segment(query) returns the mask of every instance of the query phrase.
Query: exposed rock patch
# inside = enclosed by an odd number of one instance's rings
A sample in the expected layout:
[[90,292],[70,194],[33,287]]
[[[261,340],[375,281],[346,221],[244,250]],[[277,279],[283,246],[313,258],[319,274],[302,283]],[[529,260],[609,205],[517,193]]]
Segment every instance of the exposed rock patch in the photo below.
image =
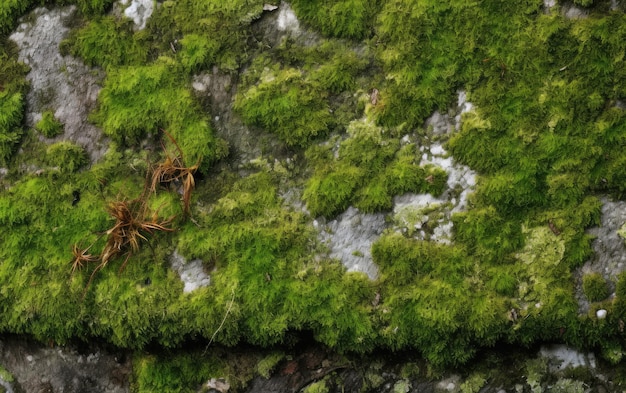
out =
[[571,367],[571,368],[584,367],[592,369],[596,369],[596,359],[594,353],[582,353],[572,348],[562,345],[550,345],[548,346],[542,346],[539,353],[543,357],[549,360],[550,371],[555,372]]
[[353,207],[349,207],[346,211],[333,220],[323,224],[314,220],[314,224],[320,231],[320,239],[330,250],[329,257],[339,259],[349,272],[364,272],[370,279],[375,280],[378,276],[378,268],[374,263],[370,252],[372,243],[378,239],[385,227],[385,214],[381,213],[373,214],[365,214]]
[[[421,154],[420,166],[429,165],[438,166],[448,173],[447,187],[439,198],[429,194],[405,194],[394,198],[392,211],[387,213],[363,214],[354,207],[350,207],[335,219],[326,223],[315,221],[315,225],[320,234],[319,238],[330,250],[329,256],[340,260],[348,271],[359,271],[365,273],[372,279],[378,278],[378,269],[372,259],[370,250],[371,246],[379,237],[391,221],[393,228],[417,239],[434,241],[447,244],[452,240],[452,226],[451,215],[467,208],[467,197],[473,190],[476,183],[476,173],[466,166],[457,163],[444,149],[441,142],[433,142],[429,144],[422,144],[416,154]],[[456,106],[444,115],[437,111],[424,124],[436,137],[443,138],[460,128],[462,114],[473,109],[473,105],[466,101],[466,93],[461,90]],[[406,134],[401,143],[410,143],[414,136]]]
[[189,293],[201,287],[208,286],[210,283],[210,276],[208,276],[204,270],[203,264],[201,260],[197,259],[190,261],[186,261],[185,258],[176,251],[171,255],[171,266],[179,275],[184,284],[183,293]]
[[626,221],[626,202],[622,201],[614,201],[606,197],[601,198],[602,205],[601,226],[589,229],[587,232],[595,237],[592,243],[594,254],[582,267],[576,270],[575,275],[577,282],[576,295],[579,305],[579,313],[586,314],[589,310],[589,303],[584,294],[582,288],[582,278],[584,274],[597,273],[601,274],[608,283],[611,294],[615,289],[615,284],[618,275],[626,270],[626,247],[623,238],[618,235],[618,231]]
[[121,4],[126,7],[124,11],[124,15],[129,18],[133,21],[137,30],[143,30],[145,27],[148,20],[153,13],[154,5],[154,0],[120,0]]
[[0,343],[0,364],[10,372],[15,379],[17,386],[10,387],[15,391],[34,392],[53,392],[76,393],[92,392],[97,393],[125,393],[129,391],[129,381],[131,374],[130,356],[121,355],[117,358],[112,354],[96,349],[80,352],[74,348],[54,347],[47,347],[20,339],[4,338]]
[[229,146],[230,160],[236,166],[250,161],[258,157],[262,154],[260,143],[252,143],[260,138],[253,136],[253,131],[243,123],[241,119],[234,113],[232,108],[233,98],[236,92],[234,77],[230,74],[213,67],[212,72],[206,72],[193,76],[192,87],[198,96],[205,98],[209,104],[212,117],[212,123],[218,136],[228,142]]
[[280,31],[286,31],[297,36],[300,32],[300,25],[298,20],[294,12],[288,3],[282,2],[279,11],[277,21],[277,29]]
[[94,109],[100,88],[99,84],[103,78],[103,72],[88,67],[79,60],[71,56],[62,56],[59,51],[59,45],[69,32],[69,25],[75,13],[75,7],[50,8],[38,8],[24,18],[16,30],[10,37],[19,47],[19,60],[32,68],[25,78],[32,84],[27,96],[26,124],[31,128],[40,120],[44,111],[51,110],[64,127],[64,133],[47,142],[57,142],[63,140],[69,140],[85,148],[94,163],[106,153],[107,144],[98,128],[88,122],[88,114]]

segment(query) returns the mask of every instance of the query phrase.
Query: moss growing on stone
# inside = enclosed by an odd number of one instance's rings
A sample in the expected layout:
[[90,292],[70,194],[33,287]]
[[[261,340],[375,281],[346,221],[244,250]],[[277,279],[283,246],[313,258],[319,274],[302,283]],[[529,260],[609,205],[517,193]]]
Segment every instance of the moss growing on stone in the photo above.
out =
[[139,140],[150,134],[155,135],[163,128],[173,137],[182,151],[188,167],[203,162],[203,168],[207,168],[210,162],[217,160],[225,155],[222,145],[217,142],[208,119],[200,110],[186,84],[177,71],[175,62],[168,58],[163,58],[150,65],[133,67],[120,67],[110,71],[99,97],[99,108],[92,118],[103,127],[104,132],[119,143],[131,146],[137,144]]
[[[624,14],[591,7],[589,17],[573,20],[543,8],[541,1],[484,2],[480,3],[394,0],[370,2],[293,2],[297,16],[324,35],[355,40],[320,39],[308,34],[272,43],[260,34],[272,16],[262,13],[263,1],[163,1],[142,33],[110,16],[92,17],[107,10],[112,0],[80,1],[86,21],[67,42],[68,52],[108,71],[93,119],[114,142],[106,159],[79,172],[85,154],[75,145],[54,145],[44,161],[28,145],[23,154],[46,169],[35,176],[27,165],[10,165],[21,138],[26,93],[25,70],[8,44],[0,50],[0,161],[11,168],[0,194],[0,330],[58,342],[96,337],[125,348],[176,347],[189,337],[229,345],[245,342],[266,346],[283,343],[291,332],[306,331],[332,349],[364,352],[376,348],[417,350],[434,366],[466,364],[479,349],[502,342],[525,346],[552,340],[602,348],[609,359],[619,362],[625,352],[619,322],[626,317],[626,278],[618,278],[616,295],[605,320],[579,317],[572,274],[593,252],[585,228],[599,224],[600,204],[596,194],[622,196],[626,190],[625,115]],[[420,146],[434,142],[442,142],[455,158],[480,173],[474,195],[468,198],[468,210],[452,215],[453,236],[449,245],[412,239],[389,229],[371,249],[381,277],[373,283],[360,274],[347,273],[339,263],[318,258],[311,215],[334,216],[353,204],[366,213],[390,210],[395,196],[406,192],[440,194],[446,186],[447,174],[436,167],[420,166]],[[178,214],[179,232],[154,237],[150,247],[133,254],[122,274],[123,258],[113,260],[83,296],[90,269],[70,274],[71,244],[94,244],[92,252],[103,249],[104,240],[97,237],[112,224],[103,206],[116,199],[140,195],[151,155],[132,153],[163,129],[175,137],[189,166],[201,161],[204,179],[197,178],[198,199],[189,207],[195,222],[183,222],[174,190],[149,197],[150,206],[168,216]],[[190,91],[191,76],[214,67],[234,74],[241,71],[234,106],[245,123],[268,131],[297,153],[294,160],[306,179],[293,179],[289,170],[243,166],[240,172],[215,176],[209,164],[226,153],[212,133],[208,112]],[[138,391],[191,390],[214,372],[184,356],[161,360],[148,356],[137,362]],[[191,258],[200,258],[211,275],[211,285],[184,295],[181,282],[168,264],[174,249]],[[435,135],[420,128],[435,109],[445,116],[461,89],[475,106],[462,115],[460,129],[452,135]],[[31,2],[4,1],[0,7],[0,29],[8,30]],[[301,187],[310,215],[288,206],[280,196],[290,187]],[[531,390],[541,386],[544,365],[528,366]]]
[[295,69],[285,69],[275,73],[270,71],[264,76],[258,85],[252,87],[236,98],[235,107],[242,115],[245,121],[251,124],[263,127],[276,133],[287,145],[300,147],[308,145],[312,139],[326,134],[332,122],[332,117],[329,112],[329,108],[314,86],[307,82],[301,72]]
[[584,275],[582,280],[583,290],[586,297],[589,301],[594,302],[601,301],[607,298],[609,294],[609,290],[606,282],[602,275],[598,273],[590,273]]
[[38,121],[35,127],[39,132],[47,138],[52,138],[59,135],[63,132],[63,126],[54,115],[53,111],[45,111],[42,115],[41,121]]
[[362,39],[369,37],[373,32],[373,24],[376,15],[380,8],[381,1],[374,1],[354,0],[338,2],[331,4],[326,4],[320,1],[309,1],[297,0],[292,2],[295,10],[299,17],[313,26],[327,36],[343,38]]
[[0,163],[6,165],[13,153],[23,134],[23,129],[20,127],[23,115],[23,96],[20,92],[12,93],[6,91],[0,93]]
[[313,216],[321,215],[331,217],[343,211],[351,204],[366,212],[372,212],[391,209],[393,196],[409,192],[440,194],[443,190],[447,176],[443,170],[431,166],[419,167],[415,145],[411,144],[401,147],[399,139],[386,136],[384,129],[367,120],[354,120],[347,127],[348,138],[340,142],[336,159],[330,149],[336,148],[330,145],[313,147],[306,153],[316,171],[307,184],[302,197]]
[[106,16],[89,21],[82,29],[72,31],[70,37],[61,44],[62,50],[67,51],[73,55],[81,58],[87,64],[91,66],[100,66],[104,68],[143,64],[148,59],[148,48],[146,36],[139,33],[133,33],[132,26],[129,21],[121,21],[111,16]]

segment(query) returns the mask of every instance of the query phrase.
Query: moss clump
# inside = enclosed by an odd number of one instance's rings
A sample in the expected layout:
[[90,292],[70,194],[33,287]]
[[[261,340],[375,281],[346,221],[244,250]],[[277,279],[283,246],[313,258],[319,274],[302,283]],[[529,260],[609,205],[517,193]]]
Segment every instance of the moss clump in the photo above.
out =
[[589,301],[594,302],[601,301],[607,298],[609,294],[609,290],[606,282],[602,275],[598,273],[591,273],[589,274],[585,274],[582,279],[583,293],[584,291],[585,296]]
[[269,132],[276,133],[281,140],[290,146],[307,147],[315,140],[320,140],[332,131],[341,131],[359,112],[353,90],[357,86],[357,82],[368,83],[363,74],[371,63],[367,54],[359,53],[344,44],[333,40],[323,41],[313,47],[301,46],[286,38],[280,45],[269,53],[258,56],[243,76],[235,102],[235,108],[247,123],[264,128]]
[[12,374],[5,369],[4,367],[0,366],[0,379],[10,383],[14,382],[14,378]]
[[138,33],[133,33],[131,21],[118,20],[111,16],[107,16],[90,20],[85,26],[77,30],[73,30],[69,38],[61,43],[61,49],[81,58],[90,66],[100,66],[104,68],[128,65],[138,65],[143,63],[147,60],[149,47],[145,35]]
[[133,145],[150,133],[156,133],[162,128],[172,135],[177,142],[189,166],[200,162],[206,170],[209,163],[225,155],[223,147],[215,138],[208,120],[202,112],[192,96],[187,85],[176,71],[176,65],[172,59],[163,58],[149,66],[120,67],[110,71],[99,97],[99,108],[92,118],[103,127],[105,133],[121,144]]
[[63,126],[54,115],[53,111],[46,111],[42,114],[42,118],[34,127],[43,135],[47,138],[52,138],[59,135],[63,132]]
[[89,16],[101,15],[105,13],[113,4],[116,0],[62,0],[62,2],[65,1],[76,4],[82,13]]
[[302,197],[312,214],[330,217],[343,211],[351,204],[366,212],[374,212],[391,208],[393,196],[409,192],[426,192],[438,195],[444,190],[447,174],[442,170],[431,166],[419,167],[415,144],[409,144],[401,147],[399,139],[387,136],[384,129],[366,120],[355,120],[350,123],[347,130],[348,138],[340,142],[336,159],[332,151],[335,147],[329,144],[310,148],[307,152],[307,157],[312,163],[315,169],[314,175],[308,181]]
[[161,392],[185,392],[189,393],[198,391],[198,387],[212,378],[219,378],[227,375],[227,365],[215,355],[204,355],[197,353],[189,353],[185,354],[179,353],[165,356],[145,355],[137,355],[133,361],[133,385],[136,393]]
[[292,4],[298,16],[328,36],[343,38],[360,39],[366,38],[373,33],[373,22],[382,2],[377,0],[376,1],[356,0],[345,1],[328,4],[318,0],[313,1],[295,0]]
[[483,374],[479,373],[475,373],[470,376],[461,384],[460,388],[462,393],[478,393],[485,384],[487,380]]
[[216,60],[217,53],[219,49],[219,43],[204,35],[198,34],[187,34],[180,41],[181,49],[178,55],[179,60],[185,71],[189,73],[203,69],[205,69],[208,65],[213,64]]
[[23,14],[35,1],[23,0],[5,0],[0,5],[0,34],[4,34],[11,30],[17,23],[17,18]]
[[272,372],[279,362],[285,358],[285,354],[280,352],[276,352],[278,353],[273,353],[266,356],[258,362],[256,367],[258,374],[266,379],[270,377]]
[[274,73],[269,71],[257,86],[253,86],[244,93],[237,96],[235,107],[241,114],[245,121],[251,124],[263,127],[277,134],[288,146],[307,146],[311,140],[327,133],[332,121],[328,106],[319,92],[309,83],[305,80],[302,73],[295,69],[285,69]]
[[214,64],[225,70],[235,71],[246,60],[250,52],[246,46],[246,41],[250,34],[250,24],[261,15],[264,2],[243,0],[202,2],[191,0],[175,1],[169,0],[163,2],[161,6],[156,8],[147,26],[154,40],[153,45],[154,49],[162,55],[172,53],[172,46],[177,53],[178,58],[187,71],[200,71]]
[[328,393],[329,389],[327,385],[326,379],[323,379],[323,380],[311,383],[303,389],[302,388],[302,393]]
[[48,147],[47,152],[47,161],[53,166],[58,166],[59,170],[64,173],[68,173],[75,172],[89,162],[86,151],[81,147],[70,142],[58,142]]

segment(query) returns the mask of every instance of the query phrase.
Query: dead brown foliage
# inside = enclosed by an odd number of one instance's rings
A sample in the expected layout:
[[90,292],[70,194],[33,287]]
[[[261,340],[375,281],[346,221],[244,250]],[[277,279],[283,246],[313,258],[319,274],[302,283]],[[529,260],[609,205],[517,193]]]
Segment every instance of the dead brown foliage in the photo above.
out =
[[187,167],[184,162],[184,157],[181,149],[173,137],[164,130],[163,132],[169,137],[176,149],[176,155],[171,155],[163,145],[163,149],[166,155],[165,160],[153,169],[150,190],[155,193],[159,185],[169,186],[171,184],[175,184],[180,183],[182,190],[182,198],[184,211],[187,216],[190,212],[191,194],[195,186],[195,180],[193,175],[198,168],[198,164]]
[[83,250],[75,244],[73,248],[74,259],[72,263],[72,273],[81,268],[87,263],[94,262],[98,263],[93,271],[85,288],[85,293],[97,272],[103,268],[112,260],[123,255],[127,255],[119,271],[123,270],[132,254],[139,250],[141,241],[148,241],[148,237],[158,231],[170,232],[174,229],[168,226],[175,217],[163,219],[159,217],[158,210],[152,212],[147,204],[146,199],[143,195],[138,198],[130,201],[122,200],[111,202],[107,207],[107,211],[111,217],[115,219],[114,225],[102,235],[107,236],[105,245],[100,255],[96,256],[86,253],[95,243]]
[[[163,147],[166,157],[164,161],[153,169],[146,178],[142,194],[137,199],[127,200],[122,198],[109,203],[106,208],[107,212],[115,221],[112,227],[105,232],[93,243],[84,249],[74,244],[72,250],[74,258],[72,262],[72,273],[82,268],[88,263],[97,263],[90,277],[85,289],[85,293],[96,273],[103,268],[113,259],[125,255],[125,259],[119,270],[124,269],[130,257],[139,250],[141,241],[147,242],[149,237],[157,232],[170,232],[174,230],[170,225],[175,217],[163,218],[159,216],[159,209],[153,211],[148,205],[148,200],[150,193],[155,193],[159,184],[166,185],[180,183],[182,187],[182,197],[185,214],[188,215],[190,210],[191,194],[196,183],[193,176],[199,165],[185,167],[182,151],[176,142],[168,133],[164,131],[176,148],[178,154],[172,155]],[[106,242],[100,255],[92,255],[87,252],[102,236],[106,236]]]

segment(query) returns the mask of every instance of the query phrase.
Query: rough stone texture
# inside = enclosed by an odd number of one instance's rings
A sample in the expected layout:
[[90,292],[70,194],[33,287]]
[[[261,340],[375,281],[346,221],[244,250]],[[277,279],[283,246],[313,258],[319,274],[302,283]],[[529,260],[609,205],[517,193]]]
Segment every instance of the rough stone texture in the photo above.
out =
[[551,372],[557,372],[563,370],[569,367],[573,368],[582,367],[592,369],[596,369],[596,359],[594,353],[582,353],[565,345],[547,345],[541,347],[539,355],[547,359]]
[[153,13],[154,5],[154,0],[132,0],[128,6],[130,0],[120,0],[120,2],[123,6],[127,6],[124,11],[124,15],[129,18],[133,20],[136,30],[143,30],[145,27],[148,20]]
[[[218,69],[218,67],[213,67],[212,71],[193,76],[192,86],[197,95],[206,101],[209,105],[209,109],[212,116],[212,123],[218,136],[228,142],[229,146],[230,162],[235,166],[241,165],[261,155],[261,145],[257,143],[259,139],[258,133],[263,133],[257,130],[253,130],[245,125],[238,116],[233,113],[232,104],[236,92],[234,76]],[[262,138],[269,138],[266,133]]]
[[586,314],[589,310],[589,302],[585,297],[582,288],[582,279],[583,275],[591,273],[599,273],[606,279],[612,294],[615,289],[615,285],[618,275],[626,270],[626,248],[624,239],[619,236],[617,232],[626,221],[626,202],[622,201],[614,201],[604,196],[601,200],[603,204],[602,208],[601,225],[590,229],[586,232],[595,237],[592,243],[594,254],[582,267],[576,270],[574,274],[577,283],[576,290],[576,295],[579,305],[579,313]]
[[17,383],[13,387],[17,393],[21,391],[31,393],[47,392],[70,393],[124,393],[129,392],[129,379],[131,375],[131,365],[130,356],[120,353],[117,357],[111,353],[107,353],[99,349],[89,349],[81,353],[76,348],[48,347],[21,339],[15,338],[3,338],[0,342],[0,364],[13,375]]
[[[222,70],[214,66],[211,72],[206,72],[193,76],[192,86],[199,98],[208,104],[217,136],[227,141],[229,145],[229,162],[234,167],[244,167],[251,161],[262,155],[264,151],[271,151],[274,156],[279,157],[287,156],[291,154],[285,146],[279,142],[276,136],[255,127],[247,127],[233,111],[233,101],[237,91],[237,76]],[[299,45],[310,45],[318,40],[317,35],[299,27],[299,22],[288,3],[282,2],[277,9],[266,8],[259,19],[252,26],[252,33],[256,41],[261,45],[271,47],[278,46],[286,37],[292,37]]]
[[208,286],[210,283],[210,276],[208,276],[204,270],[203,262],[199,259],[188,261],[175,250],[170,259],[172,268],[178,273],[184,284],[184,293],[189,293],[201,287]]
[[349,272],[364,272],[370,279],[375,280],[378,276],[378,268],[374,263],[370,251],[372,243],[379,237],[385,227],[385,214],[381,213],[373,214],[365,214],[353,207],[349,207],[346,211],[333,220],[326,223],[315,220],[314,224],[320,231],[320,239],[330,250],[329,256],[340,260]]
[[64,126],[64,133],[46,142],[57,142],[63,140],[70,140],[85,148],[94,163],[106,152],[107,144],[98,128],[88,122],[87,116],[94,108],[100,88],[99,84],[104,77],[101,71],[87,67],[79,60],[71,56],[61,56],[58,45],[67,35],[70,29],[68,26],[75,14],[75,7],[52,8],[37,8],[24,18],[16,30],[10,37],[19,47],[19,59],[32,68],[26,78],[32,85],[27,97],[26,125],[32,127],[40,120],[44,111],[51,110]]

